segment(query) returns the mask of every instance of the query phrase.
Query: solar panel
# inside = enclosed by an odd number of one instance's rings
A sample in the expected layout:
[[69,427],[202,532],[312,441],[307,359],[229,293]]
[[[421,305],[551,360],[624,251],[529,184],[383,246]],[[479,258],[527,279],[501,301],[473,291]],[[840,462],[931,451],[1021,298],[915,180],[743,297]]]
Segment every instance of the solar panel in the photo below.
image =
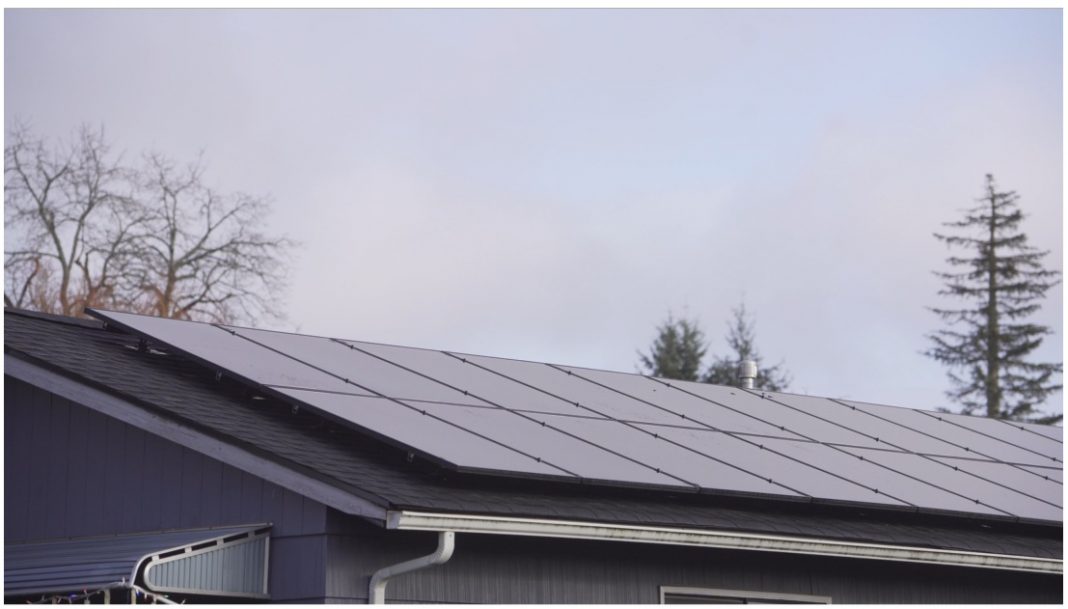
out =
[[330,339],[278,332],[233,328],[229,328],[238,335],[307,363],[329,373],[350,381],[374,394],[401,399],[435,401],[485,406],[489,404],[442,383],[419,375]]
[[873,438],[840,426],[833,421],[825,420],[799,409],[792,408],[760,395],[730,387],[698,383],[688,383],[670,382],[673,388],[751,415],[769,423],[783,427],[805,438],[818,440],[824,442],[878,448],[886,447]]
[[654,427],[637,428],[616,421],[555,415],[535,414],[536,419],[542,420],[555,427],[588,439],[596,444],[636,459],[644,460],[651,466],[690,482],[702,488],[728,492],[769,494],[797,497],[802,496],[784,487],[730,465],[705,456],[700,452],[685,448],[671,442]]
[[583,380],[546,364],[471,355],[462,355],[464,359],[471,364],[496,373],[520,383],[541,388],[567,403],[576,404],[585,412],[593,412],[612,419],[637,421],[666,424],[677,424],[684,421],[681,417],[649,405],[620,393]]
[[286,388],[279,391],[334,417],[337,421],[352,424],[395,442],[414,447],[459,469],[484,470],[500,470],[547,476],[574,477],[574,475],[547,462],[539,461],[536,455],[525,454],[514,448],[464,429],[435,417],[424,414],[419,410],[385,398],[360,396]]
[[591,412],[559,398],[534,388],[526,386],[442,352],[430,350],[398,347],[353,341],[344,341],[360,350],[370,353],[396,364],[429,376],[478,398],[484,402],[504,406],[512,409],[573,415],[598,416]]
[[[856,448],[845,448],[846,451],[918,479],[926,481],[998,510],[1004,514],[1036,519],[1057,520],[1061,517],[1061,508],[1026,496],[977,477],[962,473],[949,466],[939,466],[934,460],[918,455],[894,451],[887,451]],[[973,511],[982,511],[978,503]]]
[[765,443],[770,448],[810,466],[834,473],[877,490],[883,494],[918,507],[949,511],[975,511],[990,514],[1003,514],[996,510],[976,504],[968,499],[954,494],[951,490],[931,484],[923,478],[910,477],[892,469],[880,466],[881,460],[872,456],[876,455],[894,458],[902,453],[880,450],[855,449],[851,452],[844,449],[813,442],[801,442],[770,439]]
[[[611,387],[621,392],[659,408],[677,414],[680,418],[674,423],[694,427],[706,427],[732,432],[798,439],[802,438],[781,426],[773,425],[744,412],[739,412],[699,398],[693,395],[667,387],[663,381],[635,374],[602,371],[568,366],[554,366],[567,371],[580,378]],[[742,389],[731,389],[732,396],[742,393]],[[657,422],[644,418],[630,420],[645,422]]]
[[132,315],[93,311],[95,316],[187,355],[262,390],[275,393],[336,421],[464,473],[535,477],[679,491],[756,495],[792,500],[854,503],[893,509],[962,512],[981,515],[1061,521],[1062,429],[855,402],[658,379],[630,374]]
[[1058,426],[1018,422],[1008,422],[1002,421],[1008,424],[1021,428],[1029,433],[1041,435],[1057,442],[1063,444],[1063,428]]
[[1058,468],[1053,468],[1030,466],[1016,466],[1022,469],[1029,471],[1041,477],[1063,483],[1062,470]]
[[613,482],[631,485],[653,485],[675,487],[697,490],[693,484],[657,471],[655,466],[608,450],[586,440],[560,432],[555,429],[501,408],[482,408],[436,403],[418,404],[419,409],[455,424],[459,427],[494,439],[500,442],[585,479]]
[[289,386],[313,389],[368,394],[354,386],[281,353],[272,352],[212,324],[182,321],[122,313],[108,312],[100,315],[107,321],[131,328],[147,337],[164,344],[172,346],[215,367],[263,385]]
[[[972,459],[957,459],[940,457],[935,460],[1002,486],[1052,503],[1059,507],[1063,507],[1060,495],[1062,488],[1056,481],[1046,479],[1040,474],[1008,464],[992,461]],[[1033,475],[1021,475],[1021,471],[1028,473]]]
[[770,398],[794,407],[875,439],[878,447],[888,449],[896,448],[910,452],[968,458],[974,458],[975,454],[935,436],[923,433],[877,416],[863,409],[857,409],[849,403],[817,397],[768,392]]
[[1042,435],[1037,435],[1026,430],[1022,424],[1009,423],[1001,420],[984,417],[947,413],[936,413],[938,417],[957,426],[969,429],[986,438],[1027,450],[1040,455],[1063,461],[1063,444],[1049,437]]
[[[1006,462],[1033,465],[1060,465],[1061,451],[1050,451],[1046,445],[1055,445],[1055,443],[1042,440],[1031,444],[1026,448],[1014,445],[996,438],[984,435],[955,423],[961,418],[972,418],[942,413],[933,413],[905,408],[875,405],[849,400],[843,401],[860,409],[894,421],[905,427],[922,430],[955,445],[967,448],[969,452],[987,458]],[[1040,448],[1041,452],[1033,449]]]
[[[733,464],[764,479],[769,479],[798,493],[816,498],[842,501],[875,503],[905,507],[905,503],[875,492],[861,484],[777,454],[767,442],[751,443],[721,432],[675,427],[668,427],[639,424],[639,426],[680,444]],[[780,442],[792,442],[788,440],[776,440]]]

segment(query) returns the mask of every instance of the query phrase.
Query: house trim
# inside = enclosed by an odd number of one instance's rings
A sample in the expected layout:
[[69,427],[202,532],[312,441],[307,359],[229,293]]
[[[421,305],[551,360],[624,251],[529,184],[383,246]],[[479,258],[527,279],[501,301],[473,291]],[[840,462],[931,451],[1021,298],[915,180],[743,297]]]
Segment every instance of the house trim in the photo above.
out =
[[868,543],[699,529],[691,529],[493,516],[402,511],[389,511],[386,528],[400,530],[447,531],[486,534],[619,541],[738,550],[765,551],[783,553],[882,560],[1052,574],[1063,574],[1063,560],[1054,559]]

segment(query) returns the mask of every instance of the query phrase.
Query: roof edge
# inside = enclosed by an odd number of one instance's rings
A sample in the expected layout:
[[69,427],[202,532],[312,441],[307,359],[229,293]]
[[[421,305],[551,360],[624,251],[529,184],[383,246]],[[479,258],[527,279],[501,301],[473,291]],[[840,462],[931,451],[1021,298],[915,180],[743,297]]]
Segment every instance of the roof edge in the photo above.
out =
[[712,530],[611,524],[577,521],[423,512],[402,510],[388,512],[387,528],[397,530],[448,531],[466,533],[630,542],[698,547],[868,559],[1063,575],[1063,560],[1055,559],[906,546]]
[[152,434],[218,460],[318,501],[341,512],[370,519],[384,524],[387,516],[386,504],[377,504],[366,498],[279,464],[242,448],[209,435],[176,421],[159,416],[134,403],[105,392],[6,352],[4,358],[4,374],[35,386]]

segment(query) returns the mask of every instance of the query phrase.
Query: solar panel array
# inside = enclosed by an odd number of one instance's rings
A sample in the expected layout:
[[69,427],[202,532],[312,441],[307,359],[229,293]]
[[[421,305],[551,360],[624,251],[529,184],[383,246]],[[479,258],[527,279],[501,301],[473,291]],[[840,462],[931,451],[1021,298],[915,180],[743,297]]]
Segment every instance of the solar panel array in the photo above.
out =
[[260,389],[309,407],[332,419],[460,471],[711,493],[769,496],[793,500],[871,504],[893,509],[963,513],[1041,521],[1062,521],[1063,434],[1061,428],[831,399],[659,379],[631,374],[116,313],[92,311],[106,322],[181,351]]

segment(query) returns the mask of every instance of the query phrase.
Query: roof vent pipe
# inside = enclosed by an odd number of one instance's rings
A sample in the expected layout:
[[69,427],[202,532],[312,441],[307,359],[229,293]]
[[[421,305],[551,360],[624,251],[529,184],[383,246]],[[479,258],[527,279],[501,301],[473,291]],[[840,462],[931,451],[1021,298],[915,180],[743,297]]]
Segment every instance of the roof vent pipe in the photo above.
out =
[[755,361],[747,359],[740,362],[738,369],[738,374],[740,378],[740,386],[745,389],[754,389],[754,382],[757,376],[757,366]]

